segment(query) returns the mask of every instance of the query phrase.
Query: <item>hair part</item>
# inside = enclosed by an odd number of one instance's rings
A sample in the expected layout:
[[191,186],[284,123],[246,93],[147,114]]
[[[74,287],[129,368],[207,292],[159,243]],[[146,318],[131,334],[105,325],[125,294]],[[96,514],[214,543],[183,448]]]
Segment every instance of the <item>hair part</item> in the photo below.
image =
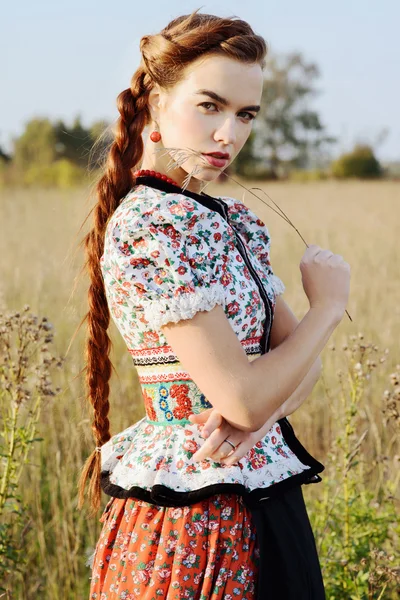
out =
[[[264,70],[267,47],[265,40],[254,32],[248,23],[236,17],[222,18],[207,14],[199,14],[197,9],[191,14],[175,18],[159,34],[142,36],[140,43],[142,58],[140,65],[132,77],[130,87],[118,94],[117,103],[119,114],[113,141],[104,165],[104,171],[96,186],[97,202],[93,210],[93,227],[83,239],[87,260],[85,264],[90,278],[88,297],[89,309],[81,324],[87,320],[87,335],[85,348],[87,397],[93,409],[92,431],[96,446],[102,446],[111,438],[109,418],[109,382],[113,366],[109,357],[111,342],[107,332],[110,320],[110,316],[100,264],[100,260],[104,250],[104,238],[108,221],[122,200],[136,183],[133,172],[142,159],[144,147],[142,136],[143,130],[152,121],[148,102],[149,94],[155,83],[165,89],[171,88],[182,79],[185,67],[200,57],[211,54],[223,55],[245,63],[259,63]],[[91,516],[95,515],[100,507],[101,499],[101,453],[94,449],[82,468],[78,484],[78,509],[84,505],[86,484],[89,479],[88,494]]]

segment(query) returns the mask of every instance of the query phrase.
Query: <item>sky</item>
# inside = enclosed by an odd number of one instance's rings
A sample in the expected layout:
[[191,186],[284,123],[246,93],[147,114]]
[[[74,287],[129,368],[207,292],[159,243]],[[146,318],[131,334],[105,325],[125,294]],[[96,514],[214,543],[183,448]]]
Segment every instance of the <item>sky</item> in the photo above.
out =
[[[237,16],[248,21],[255,31],[265,38],[272,53],[281,54],[300,51],[307,62],[316,62],[322,76],[315,82],[319,93],[312,106],[318,111],[328,133],[339,138],[333,154],[349,150],[358,142],[372,143],[380,160],[400,160],[400,3],[396,0],[337,0],[333,2],[286,0],[216,0],[203,2],[190,0],[120,0],[112,2],[101,0],[73,0],[57,3],[44,0],[4,1],[0,22],[0,48],[2,59],[0,66],[0,145],[10,152],[13,138],[21,134],[27,121],[35,117],[47,117],[53,120],[62,119],[70,125],[78,114],[86,127],[99,118],[113,121],[118,117],[116,98],[129,82],[140,61],[139,42],[142,35],[159,32],[171,19],[195,9],[220,16]],[[389,132],[384,138],[381,134],[385,129]]]

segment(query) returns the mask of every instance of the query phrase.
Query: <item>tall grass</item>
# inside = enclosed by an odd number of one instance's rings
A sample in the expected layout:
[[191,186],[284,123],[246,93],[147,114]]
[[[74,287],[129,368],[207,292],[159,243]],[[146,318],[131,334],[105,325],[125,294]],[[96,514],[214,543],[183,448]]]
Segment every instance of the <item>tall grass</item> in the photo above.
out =
[[[329,599],[395,598],[398,581],[399,529],[395,519],[399,509],[399,446],[398,435],[399,391],[398,378],[400,317],[398,265],[399,193],[396,183],[342,183],[330,182],[266,184],[262,186],[292,219],[309,244],[314,243],[343,255],[352,267],[351,291],[348,310],[354,322],[344,317],[322,354],[323,375],[305,405],[291,419],[300,438],[327,467],[321,484],[304,488],[320,551]],[[18,558],[20,570],[8,574],[4,599],[86,600],[88,593],[90,572],[85,563],[97,540],[101,525],[77,509],[76,486],[78,472],[93,446],[83,387],[83,327],[65,356],[71,337],[86,310],[86,280],[80,281],[72,297],[71,292],[84,257],[73,252],[84,232],[76,233],[89,208],[85,188],[73,192],[3,190],[0,202],[0,216],[3,226],[0,241],[0,303],[4,311],[21,311],[27,303],[39,322],[44,316],[53,327],[52,352],[64,358],[63,368],[52,373],[54,387],[61,388],[42,408],[38,422],[38,437],[44,438],[31,446],[29,462],[22,472],[18,490],[25,507],[23,529],[13,531],[22,551]],[[272,237],[271,260],[275,271],[286,284],[285,298],[300,320],[309,306],[302,289],[299,263],[305,248],[300,239],[286,223],[251,195],[243,198],[242,191],[229,184],[208,189],[209,193],[240,197],[267,223]],[[135,368],[115,325],[110,326],[114,345],[111,358],[117,370],[111,381],[111,425],[114,434],[145,415]]]

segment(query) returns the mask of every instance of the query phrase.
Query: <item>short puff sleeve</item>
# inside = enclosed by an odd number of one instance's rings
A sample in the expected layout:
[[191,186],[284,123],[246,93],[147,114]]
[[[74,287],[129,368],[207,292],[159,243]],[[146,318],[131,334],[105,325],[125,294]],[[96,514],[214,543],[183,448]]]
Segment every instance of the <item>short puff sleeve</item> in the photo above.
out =
[[131,206],[117,221],[112,231],[114,259],[113,263],[114,275],[119,281],[125,292],[127,302],[133,306],[137,314],[141,310],[152,331],[168,323],[192,318],[198,311],[210,311],[217,303],[225,307],[226,297],[226,273],[227,257],[233,242],[233,232],[221,217],[180,194],[167,194],[156,205],[143,212]]

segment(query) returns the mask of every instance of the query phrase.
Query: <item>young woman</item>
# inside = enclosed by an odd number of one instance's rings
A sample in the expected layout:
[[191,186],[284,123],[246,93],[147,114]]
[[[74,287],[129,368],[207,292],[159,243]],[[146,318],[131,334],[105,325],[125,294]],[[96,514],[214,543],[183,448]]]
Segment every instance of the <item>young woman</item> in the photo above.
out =
[[[311,307],[300,323],[282,298],[285,286],[273,271],[269,260],[270,238],[266,225],[238,199],[206,195],[201,189],[235,159],[248,138],[261,101],[266,44],[245,21],[196,13],[175,19],[157,35],[143,36],[140,45],[143,59],[128,88],[118,96],[119,122],[105,171],[98,185],[98,202],[94,212],[94,228],[85,238],[90,276],[87,357],[88,394],[94,410],[93,429],[96,445],[81,474],[79,506],[83,505],[87,479],[92,515],[99,509],[102,489],[110,498],[100,519],[103,525],[93,558],[90,599],[139,599],[144,600],[189,598],[204,600],[273,598],[322,600],[325,595],[315,543],[302,496],[301,484],[319,481],[323,466],[300,444],[287,418],[309,395],[318,378],[321,365],[319,355],[344,313],[349,293],[349,266],[341,257],[314,245],[307,248],[300,264],[304,289]],[[146,417],[111,437],[109,427],[110,342],[107,332],[111,315],[124,339],[140,376]],[[174,148],[195,150],[170,171],[168,167]],[[147,125],[151,134],[144,143],[142,135]]]

